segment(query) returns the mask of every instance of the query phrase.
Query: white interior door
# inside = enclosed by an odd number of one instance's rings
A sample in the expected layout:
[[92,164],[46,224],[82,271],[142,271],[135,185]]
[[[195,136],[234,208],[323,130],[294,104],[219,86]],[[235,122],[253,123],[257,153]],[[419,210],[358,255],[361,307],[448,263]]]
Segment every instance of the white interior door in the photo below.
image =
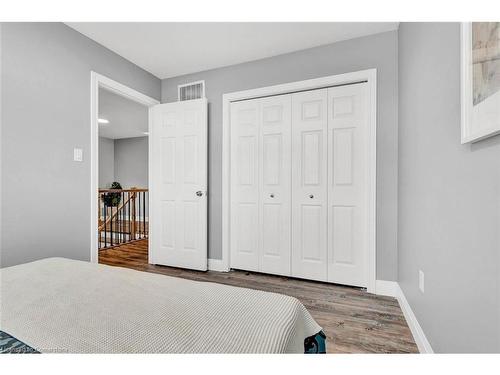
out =
[[327,119],[327,89],[321,89],[292,94],[292,275],[296,277],[326,281],[327,277]]
[[150,194],[152,219],[152,229],[150,234],[152,263],[199,270],[207,270],[207,103],[205,99],[155,105],[152,109],[152,131],[150,135],[152,162]]
[[291,272],[291,95],[281,95],[265,98],[259,100],[261,111],[261,118],[260,125],[261,130],[260,143],[260,169],[260,230],[262,234],[260,250],[260,272],[289,276]]
[[367,248],[368,182],[369,165],[368,160],[368,128],[367,83],[361,83],[352,85],[335,87],[328,89],[328,105],[329,109],[328,128],[328,163],[329,167],[328,200],[329,214],[328,223],[328,281],[338,283],[357,286],[367,286]]

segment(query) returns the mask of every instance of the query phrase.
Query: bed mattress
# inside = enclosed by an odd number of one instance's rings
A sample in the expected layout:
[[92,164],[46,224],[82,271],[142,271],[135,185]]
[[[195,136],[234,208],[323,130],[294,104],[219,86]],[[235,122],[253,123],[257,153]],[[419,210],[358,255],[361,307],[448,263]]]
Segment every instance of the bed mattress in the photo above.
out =
[[284,295],[206,282],[199,282],[168,276],[60,258],[50,258],[7,268],[0,269],[0,329],[38,352],[77,353],[304,353],[304,342],[312,342],[316,336],[321,342],[321,328],[297,299]]

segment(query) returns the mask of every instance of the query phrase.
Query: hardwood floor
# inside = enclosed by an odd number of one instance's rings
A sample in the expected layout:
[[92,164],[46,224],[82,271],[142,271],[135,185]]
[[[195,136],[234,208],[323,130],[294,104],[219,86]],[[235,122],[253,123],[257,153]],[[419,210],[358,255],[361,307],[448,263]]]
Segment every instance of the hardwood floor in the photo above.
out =
[[199,281],[207,281],[285,294],[295,297],[300,300],[323,329],[327,337],[327,353],[417,353],[418,350],[398,303],[394,298],[371,295],[359,288],[296,279],[242,271],[233,271],[226,273],[210,271],[201,272],[147,264],[147,240],[140,240],[133,243],[110,249],[99,251],[99,263],[136,269],[142,271],[157,273]]

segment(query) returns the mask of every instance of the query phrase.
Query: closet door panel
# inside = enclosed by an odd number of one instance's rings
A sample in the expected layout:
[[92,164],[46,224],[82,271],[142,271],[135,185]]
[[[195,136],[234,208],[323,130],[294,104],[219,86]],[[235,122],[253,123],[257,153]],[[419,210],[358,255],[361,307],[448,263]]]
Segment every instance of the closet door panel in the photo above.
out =
[[261,131],[262,153],[260,171],[261,232],[262,236],[260,267],[261,272],[283,275],[290,275],[291,271],[291,208],[291,125],[291,95],[280,95],[259,100],[261,111]]
[[231,227],[230,245],[231,249],[231,267],[254,271],[259,271],[260,236],[259,225],[260,208],[259,195],[259,152],[260,112],[259,103],[255,101],[244,101],[231,104],[231,219],[230,223]]
[[327,89],[322,89],[292,94],[292,275],[296,277],[326,281],[327,277],[327,137]]
[[368,172],[367,147],[368,135],[367,120],[366,83],[330,88],[328,92],[328,164],[329,168],[328,195],[329,218],[328,255],[328,281],[338,283],[359,286],[366,286],[367,264],[367,184]]

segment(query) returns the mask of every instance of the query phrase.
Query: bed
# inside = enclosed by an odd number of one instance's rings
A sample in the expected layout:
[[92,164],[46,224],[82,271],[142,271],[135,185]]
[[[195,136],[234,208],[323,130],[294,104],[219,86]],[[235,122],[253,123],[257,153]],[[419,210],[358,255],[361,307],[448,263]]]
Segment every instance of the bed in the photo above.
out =
[[61,258],[50,258],[1,269],[0,282],[0,351],[22,353],[269,353],[325,353],[325,337],[320,327],[297,299],[284,295],[206,282],[199,282],[157,274]]

